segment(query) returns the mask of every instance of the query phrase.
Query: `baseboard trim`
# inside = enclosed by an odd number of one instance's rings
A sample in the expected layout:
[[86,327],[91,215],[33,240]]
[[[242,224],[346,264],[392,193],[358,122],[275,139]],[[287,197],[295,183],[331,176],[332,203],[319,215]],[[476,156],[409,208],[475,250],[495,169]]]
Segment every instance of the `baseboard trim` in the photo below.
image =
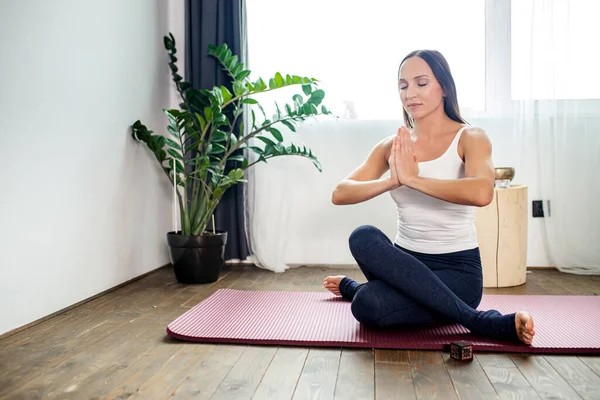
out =
[[117,285],[67,307],[22,326],[0,335],[0,340],[10,337],[25,330],[48,320],[61,314],[71,310],[97,298],[143,278],[158,271],[171,266],[171,264],[169,263],[143,274]]

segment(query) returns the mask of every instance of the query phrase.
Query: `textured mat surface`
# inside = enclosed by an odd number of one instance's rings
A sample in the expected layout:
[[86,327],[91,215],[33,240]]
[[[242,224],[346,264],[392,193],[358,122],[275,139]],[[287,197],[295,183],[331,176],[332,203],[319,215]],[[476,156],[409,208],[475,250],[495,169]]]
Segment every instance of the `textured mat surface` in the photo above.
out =
[[404,328],[382,329],[366,327],[358,323],[351,314],[350,303],[327,292],[285,292],[220,289],[168,325],[167,333],[176,338],[189,341],[252,344],[373,348],[445,350],[453,340],[466,340],[472,342],[475,350],[507,352],[550,353],[600,353],[600,296],[533,296],[511,295],[484,295],[479,310],[495,309],[503,313],[510,313],[521,310],[528,310],[534,318],[536,334],[532,346],[516,343],[493,340],[473,335],[465,328],[458,324]]

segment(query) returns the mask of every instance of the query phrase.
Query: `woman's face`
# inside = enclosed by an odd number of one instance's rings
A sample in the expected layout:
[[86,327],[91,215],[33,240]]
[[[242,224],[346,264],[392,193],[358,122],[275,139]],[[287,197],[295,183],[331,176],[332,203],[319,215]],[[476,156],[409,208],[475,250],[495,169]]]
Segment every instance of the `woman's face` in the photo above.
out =
[[404,109],[412,119],[417,120],[429,115],[441,106],[443,110],[443,90],[426,61],[419,57],[415,56],[408,59],[401,65],[398,86],[401,101]]

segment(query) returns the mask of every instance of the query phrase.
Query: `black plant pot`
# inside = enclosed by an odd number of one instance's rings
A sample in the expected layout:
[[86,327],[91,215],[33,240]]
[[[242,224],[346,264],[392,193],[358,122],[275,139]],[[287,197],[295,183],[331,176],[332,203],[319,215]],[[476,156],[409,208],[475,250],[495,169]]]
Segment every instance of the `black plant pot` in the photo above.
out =
[[227,232],[223,231],[216,231],[216,233],[208,232],[203,235],[195,236],[188,236],[173,232],[167,233],[167,241],[169,246],[171,262],[174,267],[174,272],[178,282],[188,284],[207,283],[217,281],[220,275],[221,269],[224,264],[224,258],[225,246],[227,242]]

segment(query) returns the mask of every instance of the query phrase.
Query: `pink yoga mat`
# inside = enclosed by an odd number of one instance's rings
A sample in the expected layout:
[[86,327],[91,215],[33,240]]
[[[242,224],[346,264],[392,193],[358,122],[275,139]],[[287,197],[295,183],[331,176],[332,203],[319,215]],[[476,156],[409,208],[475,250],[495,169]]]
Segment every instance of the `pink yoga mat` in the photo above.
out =
[[534,318],[536,335],[531,346],[518,343],[498,341],[470,334],[467,329],[457,324],[403,328],[375,328],[363,326],[356,321],[351,313],[350,303],[327,292],[285,292],[221,289],[167,325],[167,333],[171,336],[186,341],[246,344],[368,348],[444,350],[455,340],[465,340],[473,343],[474,350],[506,352],[551,353],[600,353],[600,296],[562,296],[484,295],[479,310],[495,309],[503,313],[510,313],[521,310],[528,310]]

